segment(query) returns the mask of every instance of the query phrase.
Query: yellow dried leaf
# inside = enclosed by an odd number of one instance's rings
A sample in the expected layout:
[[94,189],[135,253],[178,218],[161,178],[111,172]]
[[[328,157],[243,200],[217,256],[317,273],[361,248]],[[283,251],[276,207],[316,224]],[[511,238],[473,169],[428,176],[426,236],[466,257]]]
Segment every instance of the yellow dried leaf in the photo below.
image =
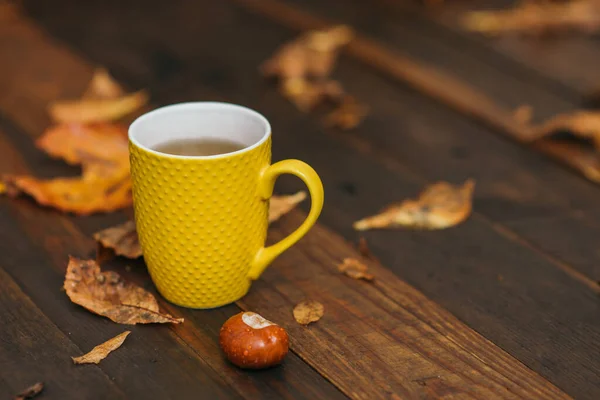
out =
[[118,98],[86,99],[71,101],[58,101],[50,105],[49,112],[52,117],[56,122],[63,123],[91,123],[116,121],[141,108],[148,102],[148,96],[146,92],[142,90],[131,94],[124,95]]
[[288,213],[294,208],[301,202],[306,199],[307,194],[303,190],[293,195],[279,196],[273,196],[270,198],[269,215],[269,222],[273,222],[279,219],[283,215]]
[[94,234],[94,238],[99,244],[97,260],[102,260],[108,258],[104,255],[108,249],[118,255],[133,259],[142,256],[142,252],[134,221],[128,221],[123,224],[102,230]]
[[352,258],[345,258],[342,264],[338,265],[338,270],[341,272],[354,279],[362,279],[368,281],[374,281],[374,276],[368,272],[368,267],[363,263],[356,259]]
[[106,317],[117,323],[125,324],[152,323],[182,323],[183,319],[175,318],[168,314],[160,312],[156,298],[150,293],[135,284],[125,282],[115,271],[102,272],[95,260],[81,260],[70,256],[64,284],[64,288],[71,301],[95,313]]
[[307,300],[300,303],[295,306],[293,310],[293,314],[295,319],[299,324],[303,325],[307,325],[313,322],[320,320],[324,314],[324,306],[320,303],[316,301],[311,300]]
[[14,400],[22,400],[31,399],[35,397],[43,391],[44,387],[44,383],[43,382],[39,382],[24,390],[15,396]]
[[113,338],[99,345],[94,347],[91,351],[82,356],[76,357],[72,357],[73,362],[76,364],[91,364],[89,363],[97,364],[105,358],[113,351],[117,349],[122,345],[126,338],[132,331],[126,331]]
[[97,68],[94,72],[93,76],[82,98],[85,99],[114,99],[123,96],[124,92],[120,85],[112,77],[105,68]]
[[600,3],[594,0],[575,0],[562,2],[545,2],[523,1],[512,9],[495,11],[478,11],[466,13],[461,23],[466,29],[490,35],[496,35],[511,32],[538,34],[560,30],[578,30],[586,32],[591,32],[600,28]]
[[469,179],[462,185],[457,186],[444,182],[435,183],[424,190],[416,200],[406,200],[398,205],[393,205],[385,209],[380,214],[363,219],[354,223],[354,229],[361,230],[395,227],[399,226],[426,229],[444,229],[461,223],[470,215],[472,208],[472,198],[475,184],[473,180]]

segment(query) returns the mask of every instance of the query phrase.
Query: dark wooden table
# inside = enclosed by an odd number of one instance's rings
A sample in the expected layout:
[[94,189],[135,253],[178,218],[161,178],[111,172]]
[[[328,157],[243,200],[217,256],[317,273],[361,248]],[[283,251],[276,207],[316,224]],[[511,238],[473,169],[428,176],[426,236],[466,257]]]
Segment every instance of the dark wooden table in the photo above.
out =
[[[41,399],[343,398],[368,399],[431,398],[555,398],[600,399],[600,246],[600,188],[533,148],[508,140],[512,127],[502,125],[503,114],[522,104],[531,104],[540,119],[579,107],[585,95],[599,84],[600,45],[596,37],[575,36],[548,42],[519,38],[488,39],[459,30],[455,15],[472,4],[450,4],[436,13],[403,0],[300,0],[42,1],[26,0],[17,5],[0,2],[0,172],[53,177],[77,172],[37,150],[32,142],[49,124],[46,107],[52,100],[79,96],[96,65],[106,66],[127,88],[148,88],[155,106],[182,101],[221,100],[247,105],[267,115],[274,128],[274,159],[299,158],[316,167],[326,187],[326,202],[320,222],[305,239],[275,262],[239,303],[209,311],[182,309],[161,301],[161,306],[186,321],[180,326],[136,326],[124,346],[98,365],[74,366],[70,360],[126,329],[71,303],[61,289],[68,256],[94,257],[93,232],[130,218],[130,211],[79,218],[39,207],[28,199],[0,199],[0,398],[7,398],[39,380],[47,384]],[[256,67],[280,45],[305,29],[329,22],[346,22],[360,33],[336,68],[335,77],[371,108],[371,114],[357,130],[342,132],[324,128],[317,115],[300,113],[258,74]],[[471,177],[477,181],[473,216],[457,228],[433,232],[399,230],[368,232],[365,237],[381,263],[370,264],[377,281],[370,285],[341,276],[334,267],[343,257],[357,256],[352,222],[389,204],[413,195],[424,185],[439,180],[459,182]],[[285,326],[291,337],[291,352],[282,366],[259,372],[241,371],[225,361],[216,342],[220,325],[239,310],[253,310]],[[325,304],[325,318],[306,328],[293,322],[291,307],[307,297]],[[143,262],[115,259],[108,266],[152,291]],[[274,240],[301,222],[305,209],[291,213],[270,228]],[[281,179],[276,190],[284,194],[302,188],[295,180]],[[419,62],[437,69],[426,71]],[[479,93],[465,92],[465,84]]]

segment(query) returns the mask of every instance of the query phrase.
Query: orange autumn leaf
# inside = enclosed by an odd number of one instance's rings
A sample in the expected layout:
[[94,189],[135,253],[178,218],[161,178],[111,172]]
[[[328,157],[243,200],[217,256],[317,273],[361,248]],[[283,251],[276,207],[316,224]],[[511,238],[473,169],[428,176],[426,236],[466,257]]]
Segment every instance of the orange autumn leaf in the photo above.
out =
[[97,68],[94,72],[93,76],[87,88],[82,97],[85,99],[113,99],[124,95],[124,91],[121,87],[113,78],[105,68]]
[[99,345],[94,347],[91,351],[81,356],[77,357],[71,357],[75,364],[91,364],[89,363],[97,364],[104,359],[113,351],[119,348],[124,342],[127,337],[132,331],[126,331],[113,338]]
[[73,165],[85,165],[92,164],[109,165],[114,164],[118,168],[122,165],[128,163],[128,149],[127,128],[119,124],[98,123],[89,125],[75,124],[61,124],[48,128],[41,137],[36,140],[36,145],[53,157],[60,158]]
[[338,270],[348,276],[354,279],[362,279],[368,281],[374,281],[374,276],[368,272],[369,270],[367,265],[358,260],[354,258],[345,258],[342,263],[338,265]]
[[597,31],[600,27],[600,2],[593,0],[572,0],[574,1],[556,2],[547,1],[545,2],[523,1],[511,9],[494,11],[476,11],[467,13],[462,20],[462,24],[466,29],[490,35],[495,35],[512,32],[534,34],[540,34],[552,31],[565,30],[578,30],[586,32]]
[[355,222],[353,226],[357,230],[363,230],[403,226],[407,227],[425,229],[444,229],[458,224],[467,219],[472,209],[472,198],[475,184],[473,180],[469,179],[462,185],[455,186],[446,182],[438,182],[426,188],[416,200],[406,200],[397,205],[393,205],[385,209],[379,214]]
[[272,196],[270,200],[269,211],[269,222],[273,222],[279,219],[280,217],[289,212],[305,199],[307,195],[305,191],[301,191],[297,193],[292,195],[278,196]]
[[118,120],[138,110],[142,107],[147,104],[149,98],[147,93],[143,90],[115,98],[91,98],[69,101],[58,101],[51,104],[49,108],[49,112],[54,121],[61,123],[86,123],[109,122]]
[[313,322],[319,321],[324,314],[324,306],[320,302],[312,300],[308,300],[300,303],[295,306],[293,310],[293,315],[295,319],[299,324],[303,325],[307,325]]
[[153,295],[135,284],[126,282],[116,272],[108,271],[103,273],[95,260],[82,260],[70,256],[64,284],[64,288],[71,301],[95,313],[106,317],[117,323],[125,324],[152,323],[182,323],[183,319],[175,318],[168,314],[160,312],[157,300]]

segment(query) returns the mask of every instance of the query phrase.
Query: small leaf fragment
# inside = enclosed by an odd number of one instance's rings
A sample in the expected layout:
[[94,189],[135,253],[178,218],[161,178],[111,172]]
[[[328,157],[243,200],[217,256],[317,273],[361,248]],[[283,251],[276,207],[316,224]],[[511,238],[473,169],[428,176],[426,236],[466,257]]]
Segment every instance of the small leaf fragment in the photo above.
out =
[[114,99],[123,96],[124,91],[121,87],[108,72],[105,68],[97,68],[94,72],[93,76],[82,98],[85,99]]
[[42,392],[44,388],[44,383],[42,382],[38,382],[24,390],[20,393],[15,396],[14,400],[22,400],[29,399],[33,398]]
[[475,184],[473,180],[469,179],[462,185],[455,186],[446,182],[438,182],[426,188],[416,200],[406,200],[399,204],[390,206],[385,209],[379,214],[355,222],[353,226],[357,230],[362,231],[372,229],[396,227],[400,226],[421,229],[443,229],[451,227],[460,223],[467,219],[472,210],[472,199]]
[[142,256],[142,251],[134,221],[128,221],[122,224],[105,229],[94,234],[94,238],[98,244],[98,259],[102,260],[106,259],[105,255],[108,249],[118,255],[133,259]]
[[71,357],[75,364],[91,364],[89,363],[97,364],[109,355],[113,351],[117,349],[122,345],[126,338],[132,331],[126,331],[113,338],[101,344],[96,346],[89,352],[81,356],[77,357]]
[[368,114],[368,108],[353,97],[351,96],[345,96],[338,106],[325,117],[325,125],[331,127],[336,127],[345,130],[355,129]]
[[115,98],[99,98],[83,99],[72,101],[58,101],[50,105],[49,110],[50,115],[56,122],[63,123],[86,123],[109,122],[118,120],[138,110],[142,107],[147,104],[149,97],[146,91],[142,90],[137,92],[125,95]]
[[273,222],[279,219],[280,217],[289,212],[305,199],[306,199],[307,193],[304,191],[300,191],[295,194],[291,195],[279,196],[273,196],[270,198],[269,215],[269,222]]
[[126,282],[117,273],[112,271],[102,272],[95,260],[82,260],[70,256],[64,284],[64,288],[71,301],[95,313],[106,317],[117,323],[125,324],[150,323],[183,323],[183,318],[175,318],[168,314],[161,313],[156,298],[150,293],[135,284]]
[[312,300],[308,300],[300,303],[295,306],[293,310],[293,315],[295,319],[299,324],[303,325],[307,325],[313,322],[320,320],[324,314],[324,306],[320,303],[316,301]]
[[522,1],[513,8],[505,10],[491,11],[480,11],[468,12],[462,20],[462,24],[465,29],[489,35],[497,35],[512,32],[527,34],[542,34],[553,31],[566,30],[577,30],[585,32],[592,32],[600,29],[600,4],[594,0],[574,0],[572,1],[558,2],[546,1],[542,2],[530,1]]
[[338,270],[348,276],[354,279],[362,279],[368,281],[374,281],[374,276],[368,272],[368,266],[358,260],[354,258],[345,258],[342,263],[338,265]]

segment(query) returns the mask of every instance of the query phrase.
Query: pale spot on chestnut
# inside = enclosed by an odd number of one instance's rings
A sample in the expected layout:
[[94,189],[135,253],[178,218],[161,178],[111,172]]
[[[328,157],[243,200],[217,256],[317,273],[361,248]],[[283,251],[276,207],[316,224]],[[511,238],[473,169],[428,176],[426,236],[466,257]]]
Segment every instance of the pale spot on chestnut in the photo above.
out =
[[236,315],[227,320],[220,331],[220,345],[226,356],[232,363],[242,368],[257,369],[270,367],[281,363],[288,351],[289,341],[286,331],[276,324],[253,312],[244,312]]

